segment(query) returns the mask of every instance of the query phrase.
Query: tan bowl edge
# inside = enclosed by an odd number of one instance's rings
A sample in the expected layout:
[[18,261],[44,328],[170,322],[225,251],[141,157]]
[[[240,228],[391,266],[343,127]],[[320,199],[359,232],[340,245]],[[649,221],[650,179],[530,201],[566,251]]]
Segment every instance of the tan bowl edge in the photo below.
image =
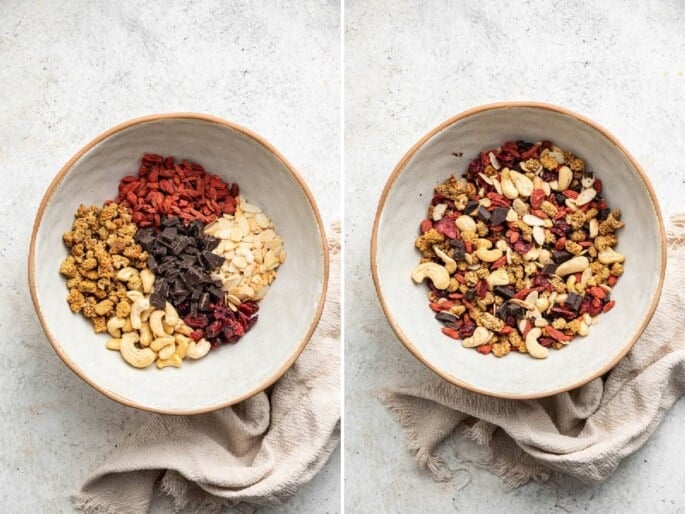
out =
[[[653,315],[659,302],[664,281],[667,257],[666,238],[662,214],[653,188],[641,166],[618,140],[603,127],[590,119],[562,107],[540,102],[517,101],[486,104],[465,111],[446,120],[423,136],[399,161],[385,185],[381,195],[374,220],[370,250],[371,269],[374,285],[383,310],[387,319],[396,335],[408,350],[420,361],[432,371],[445,380],[455,385],[474,392],[490,396],[506,399],[524,400],[548,397],[577,388],[604,374],[615,366],[629,351],[642,334]],[[480,112],[491,110],[512,108],[527,107],[547,110],[570,116],[594,128],[612,142],[637,170],[648,192],[659,222],[659,236],[661,243],[661,267],[657,287],[652,298],[650,307],[634,337],[627,343],[614,359],[598,371],[593,373],[571,385],[539,394],[497,394],[474,387],[436,368],[423,358],[417,349],[400,329],[386,305],[380,286],[377,268],[377,241],[379,220],[389,192],[397,178],[410,158],[431,138],[443,129],[457,121]]]
[[[238,403],[266,389],[276,382],[292,365],[307,345],[320,319],[324,306],[328,284],[329,270],[329,251],[323,223],[316,203],[310,190],[294,167],[266,140],[249,129],[221,118],[206,114],[187,112],[172,112],[138,117],[117,125],[96,137],[75,154],[61,169],[49,186],[41,201],[32,230],[28,260],[29,285],[32,301],[42,327],[53,348],[62,361],[77,375],[91,386],[108,397],[123,405],[161,414],[180,415],[191,415],[209,412]],[[97,144],[112,135],[132,126],[162,119],[195,119],[226,126],[248,136],[262,145],[268,150],[283,164],[305,193],[315,217],[319,230],[324,257],[323,287],[313,319],[304,337],[296,350],[286,363],[270,377],[253,390],[239,397],[226,402],[203,408],[190,410],[157,409],[138,404],[92,382],[82,371],[64,352],[47,327],[37,298],[34,271],[35,246],[37,230],[42,220],[44,210],[54,191],[75,162]]]

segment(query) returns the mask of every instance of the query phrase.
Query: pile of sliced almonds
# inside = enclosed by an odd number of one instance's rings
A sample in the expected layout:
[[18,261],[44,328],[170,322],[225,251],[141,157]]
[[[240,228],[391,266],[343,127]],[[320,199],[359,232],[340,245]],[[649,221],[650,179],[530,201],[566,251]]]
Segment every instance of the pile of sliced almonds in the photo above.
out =
[[276,270],[285,260],[286,254],[282,238],[277,234],[269,217],[258,207],[245,201],[240,195],[234,215],[226,214],[205,228],[205,234],[217,238],[220,242],[213,252],[227,259],[225,263],[211,275],[222,282],[228,304],[233,310],[244,301],[253,300],[257,301],[262,299],[276,276]]

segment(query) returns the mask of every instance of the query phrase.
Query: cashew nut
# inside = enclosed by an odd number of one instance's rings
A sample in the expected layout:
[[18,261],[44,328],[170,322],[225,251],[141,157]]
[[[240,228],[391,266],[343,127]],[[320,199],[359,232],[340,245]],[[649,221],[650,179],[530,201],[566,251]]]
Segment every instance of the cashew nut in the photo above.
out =
[[162,319],[165,313],[161,310],[155,310],[150,314],[149,321],[150,329],[155,337],[163,337],[167,335],[162,324]]
[[434,245],[433,249],[436,254],[443,262],[448,273],[452,274],[456,271],[457,267],[456,261],[449,256],[436,245]]
[[589,332],[589,328],[588,324],[584,321],[580,322],[577,334],[582,337],[588,336]]
[[155,352],[148,348],[139,349],[135,345],[138,339],[138,335],[134,333],[127,333],[122,336],[120,348],[120,352],[125,361],[137,368],[144,368],[152,364],[157,358]]
[[492,250],[486,250],[485,248],[481,248],[476,250],[475,254],[477,258],[481,261],[486,262],[493,262],[497,260],[502,257],[503,253],[500,249],[496,248]]
[[607,248],[598,252],[598,259],[600,263],[605,264],[621,263],[625,261],[625,256],[613,250],[613,248]]
[[149,299],[145,298],[141,298],[134,301],[131,310],[131,314],[130,316],[132,328],[138,330],[141,328],[141,314],[150,307]]
[[165,368],[170,366],[178,368],[181,366],[182,360],[177,354],[172,354],[170,358],[166,359],[159,359],[156,364],[159,369]]
[[155,309],[155,307],[151,305],[149,307],[141,313],[141,319],[143,322],[148,320],[150,316]]
[[474,331],[472,336],[464,339],[462,342],[462,346],[466,348],[473,348],[479,346],[488,342],[493,334],[486,328],[482,326],[478,326]]
[[175,327],[179,321],[179,316],[175,308],[168,302],[166,302],[165,307],[165,319],[166,323]]
[[476,222],[470,216],[466,215],[460,215],[455,221],[456,226],[462,231],[466,231],[475,232],[476,230]]
[[141,327],[139,331],[140,335],[140,342],[141,346],[145,347],[149,346],[153,339],[152,333],[148,322],[142,322]]
[[114,338],[121,338],[121,330],[125,324],[125,320],[117,317],[112,317],[107,321],[106,326],[108,333]]
[[182,334],[177,333],[174,337],[176,345],[176,354],[183,359],[186,355],[191,339],[186,336]]
[[140,277],[142,284],[142,289],[145,294],[149,294],[152,290],[155,279],[155,276],[153,272],[146,268],[140,272]]
[[505,285],[509,285],[510,281],[509,276],[505,268],[498,268],[489,274],[486,280],[491,290],[496,286]]
[[563,277],[573,273],[582,272],[590,266],[588,258],[583,256],[576,256],[564,262],[558,266],[555,272],[556,276]]
[[548,298],[544,296],[540,296],[535,302],[535,306],[540,312],[544,312],[549,308],[550,304]]
[[160,359],[165,360],[171,358],[175,353],[176,349],[175,344],[170,344],[168,345],[163,347],[158,353],[159,360]]
[[139,300],[144,298],[144,296],[141,291],[133,290],[128,290],[126,294],[126,295],[130,301],[135,302]]
[[417,283],[422,282],[426,277],[430,278],[436,288],[442,290],[446,289],[449,285],[450,281],[450,276],[445,267],[433,262],[426,262],[418,265],[412,272],[412,279]]
[[121,342],[121,338],[113,338],[109,340],[108,340],[106,344],[107,349],[119,351],[120,350]]
[[169,345],[175,344],[175,339],[173,336],[163,335],[165,336],[158,337],[153,340],[150,345],[150,349],[156,352],[158,352],[163,348]]
[[538,339],[541,335],[541,330],[539,327],[535,327],[530,330],[526,336],[525,340],[526,348],[529,354],[533,357],[538,359],[542,359],[547,358],[549,353],[548,349],[544,347],[539,344]]
[[208,341],[203,338],[196,342],[191,340],[187,349],[186,356],[194,359],[198,359],[203,357],[210,351],[211,345]]
[[138,269],[131,267],[124,267],[117,272],[116,278],[123,282],[128,282],[132,278],[139,275]]
[[193,331],[192,327],[186,325],[184,321],[179,319],[179,320],[175,326],[175,330],[176,332],[186,336],[189,336]]

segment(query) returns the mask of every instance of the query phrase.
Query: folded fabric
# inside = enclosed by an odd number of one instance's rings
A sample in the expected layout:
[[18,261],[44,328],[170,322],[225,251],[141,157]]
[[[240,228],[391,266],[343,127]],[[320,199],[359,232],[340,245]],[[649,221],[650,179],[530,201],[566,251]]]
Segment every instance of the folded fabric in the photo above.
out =
[[280,503],[292,496],[319,471],[340,441],[340,228],[335,226],[329,243],[331,258],[327,300],[322,317],[310,341],[296,362],[269,391],[260,393],[237,405],[207,414],[191,416],[173,416],[153,415],[88,478],[73,499],[75,506],[89,513],[139,513],[147,511],[158,488],[173,497],[175,507],[206,513],[218,512],[224,505],[235,505],[239,510],[248,512],[258,505]]
[[680,331],[685,322],[685,222],[685,216],[672,219],[673,226],[668,239],[668,263],[664,287],[659,305],[648,327],[629,353],[605,376],[569,392],[538,400],[508,400],[484,396],[452,385],[438,378],[422,385],[404,387],[390,392],[381,399],[396,415],[407,435],[408,447],[416,456],[420,466],[431,471],[437,479],[448,479],[450,474],[443,460],[435,455],[439,445],[459,427],[464,427],[465,433],[477,446],[483,456],[482,463],[511,486],[521,485],[532,479],[544,481],[555,471],[591,482],[604,480],[614,472],[623,458],[636,451],[657,428],[665,413],[685,392],[685,339]]

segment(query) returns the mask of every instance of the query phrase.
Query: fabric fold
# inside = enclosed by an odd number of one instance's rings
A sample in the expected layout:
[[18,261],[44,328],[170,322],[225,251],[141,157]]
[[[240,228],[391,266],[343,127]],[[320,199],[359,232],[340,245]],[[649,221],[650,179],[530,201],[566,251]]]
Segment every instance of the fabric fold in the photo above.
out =
[[142,513],[147,511],[157,491],[170,495],[176,507],[204,513],[219,512],[224,505],[231,505],[239,512],[251,512],[258,505],[282,503],[291,497],[321,469],[339,443],[340,431],[340,228],[335,225],[329,243],[331,258],[327,299],[321,319],[310,341],[296,362],[269,391],[260,393],[234,406],[206,414],[191,416],[151,415],[85,482],[72,499],[76,507],[88,513]]
[[419,466],[430,471],[437,480],[444,480],[449,471],[436,453],[444,441],[464,427],[461,437],[468,438],[485,456],[478,463],[502,478],[508,486],[519,486],[531,480],[546,481],[555,473],[570,475],[584,482],[599,482],[609,477],[624,458],[637,450],[657,428],[667,410],[685,393],[685,340],[679,331],[685,322],[685,268],[680,265],[685,257],[685,216],[673,218],[672,228],[668,235],[668,263],[663,291],[657,310],[645,331],[629,353],[608,374],[574,390],[544,399],[519,401],[489,397],[454,386],[438,378],[419,385],[402,387],[388,392],[380,399],[396,416],[405,433],[409,450],[416,456]]

